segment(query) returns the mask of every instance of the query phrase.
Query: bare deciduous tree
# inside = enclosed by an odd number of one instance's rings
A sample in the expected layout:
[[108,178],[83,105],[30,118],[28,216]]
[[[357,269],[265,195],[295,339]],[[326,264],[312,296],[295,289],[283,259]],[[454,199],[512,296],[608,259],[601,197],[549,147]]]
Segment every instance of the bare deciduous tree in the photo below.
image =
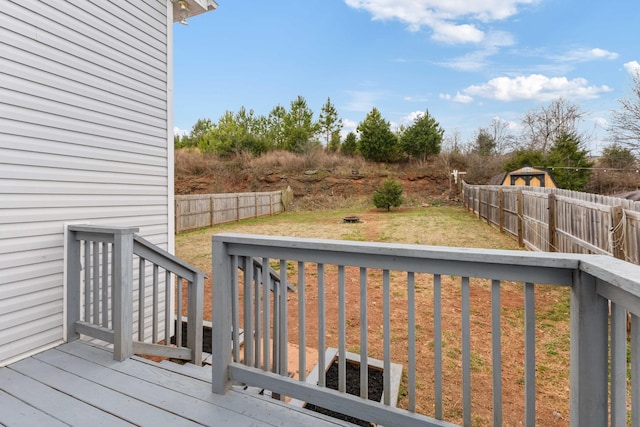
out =
[[618,100],[620,108],[612,112],[609,131],[614,141],[624,145],[635,151],[640,151],[640,71],[636,71],[632,76],[632,97],[624,98]]
[[548,107],[542,107],[528,111],[522,119],[523,132],[521,137],[523,138],[523,144],[529,148],[539,150],[546,152],[556,139],[557,140],[562,134],[572,134],[576,135],[581,139],[585,138],[578,130],[578,125],[586,113],[580,110],[580,106],[562,98],[552,101]]

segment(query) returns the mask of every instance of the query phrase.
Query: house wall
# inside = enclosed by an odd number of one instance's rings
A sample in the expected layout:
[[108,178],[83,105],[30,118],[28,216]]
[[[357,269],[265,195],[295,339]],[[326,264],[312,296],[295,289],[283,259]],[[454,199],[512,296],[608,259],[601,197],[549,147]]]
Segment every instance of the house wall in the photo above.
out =
[[173,216],[170,210],[172,166],[168,159],[171,153],[170,62],[170,19],[167,15],[168,0],[100,0],[96,1],[22,0],[1,0],[0,5],[0,365],[56,344],[63,339],[64,224],[83,223],[139,227],[141,235],[164,248],[170,247]]

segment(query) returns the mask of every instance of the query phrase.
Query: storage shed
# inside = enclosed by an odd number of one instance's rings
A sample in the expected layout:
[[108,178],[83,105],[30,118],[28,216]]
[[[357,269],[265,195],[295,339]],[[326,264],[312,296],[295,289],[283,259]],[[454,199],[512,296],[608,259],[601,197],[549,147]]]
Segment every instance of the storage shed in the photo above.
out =
[[549,171],[544,169],[529,166],[525,166],[493,177],[490,182],[491,185],[518,186],[557,188],[556,182]]

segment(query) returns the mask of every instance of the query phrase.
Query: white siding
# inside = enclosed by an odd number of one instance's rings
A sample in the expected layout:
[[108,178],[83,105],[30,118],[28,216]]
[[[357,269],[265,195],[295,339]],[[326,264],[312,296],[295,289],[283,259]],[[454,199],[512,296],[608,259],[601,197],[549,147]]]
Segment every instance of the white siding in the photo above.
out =
[[167,24],[167,0],[0,0],[0,366],[13,359],[57,343],[63,336],[63,230],[66,223],[85,223],[140,227],[140,235],[165,248],[170,244],[170,148],[168,144],[170,72]]

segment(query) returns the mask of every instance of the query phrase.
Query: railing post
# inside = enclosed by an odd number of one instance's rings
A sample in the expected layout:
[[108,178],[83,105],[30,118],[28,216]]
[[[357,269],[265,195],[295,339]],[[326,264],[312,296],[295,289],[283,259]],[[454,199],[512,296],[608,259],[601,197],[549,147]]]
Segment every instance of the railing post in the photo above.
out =
[[570,352],[570,425],[574,427],[583,426],[600,426],[607,425],[608,404],[608,308],[607,301],[596,293],[596,279],[585,272],[577,271],[574,275],[573,285],[571,289],[570,317],[571,329]]
[[67,248],[66,259],[66,323],[66,337],[67,343],[76,340],[80,337],[75,330],[75,323],[80,320],[81,274],[81,265],[80,258],[81,244],[76,238],[76,233],[68,225],[66,237]]
[[[190,287],[188,295],[188,316],[187,345],[192,351],[191,363],[200,366],[202,363],[202,346],[203,324],[203,306],[202,302],[204,298],[204,278],[203,274],[197,273],[194,281],[190,283]],[[207,352],[212,351],[209,348]]]
[[114,359],[120,361],[127,359],[133,355],[133,237],[137,229],[125,229],[119,230],[115,229],[114,233],[113,256],[113,318],[114,340]]
[[212,270],[214,274],[212,281],[212,322],[214,326],[212,330],[212,340],[214,344],[212,350],[212,389],[214,393],[223,394],[231,387],[228,368],[231,361],[231,330],[232,326],[231,317],[231,308],[233,303],[231,295],[231,274],[236,273],[230,271],[230,258],[226,253],[225,243],[212,236]]

